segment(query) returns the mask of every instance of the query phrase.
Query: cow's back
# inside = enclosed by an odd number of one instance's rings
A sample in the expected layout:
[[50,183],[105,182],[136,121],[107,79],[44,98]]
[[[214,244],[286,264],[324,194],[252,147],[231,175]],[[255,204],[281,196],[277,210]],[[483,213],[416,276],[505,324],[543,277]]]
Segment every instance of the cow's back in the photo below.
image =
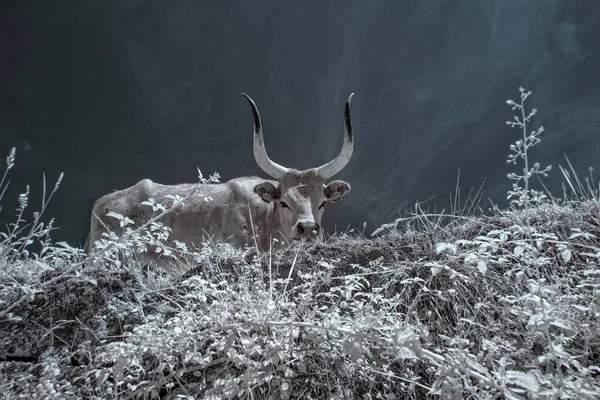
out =
[[214,242],[225,243],[230,243],[238,247],[242,247],[253,244],[252,232],[258,234],[265,231],[264,226],[267,220],[271,206],[263,202],[253,190],[256,185],[266,180],[256,177],[243,177],[233,179],[221,184],[204,185],[199,188],[198,195],[187,201],[184,207],[169,215],[165,221],[172,229],[171,238],[187,243],[198,245],[207,239]]
[[269,219],[271,205],[263,202],[253,191],[254,187],[265,180],[257,177],[244,177],[217,184],[194,184],[164,185],[155,183],[148,179],[144,179],[132,187],[105,195],[96,201],[93,207],[90,233],[85,249],[88,254],[94,242],[101,238],[104,231],[110,230],[121,236],[123,232],[118,220],[106,215],[111,211],[132,219],[138,227],[153,217],[152,207],[140,204],[151,198],[168,208],[174,201],[168,197],[174,195],[185,197],[196,190],[196,194],[187,199],[183,207],[179,207],[163,217],[162,222],[171,228],[170,238],[185,243],[190,247],[197,248],[207,239],[216,242],[228,242],[239,247],[253,244],[252,232],[267,235],[268,227],[273,224]]

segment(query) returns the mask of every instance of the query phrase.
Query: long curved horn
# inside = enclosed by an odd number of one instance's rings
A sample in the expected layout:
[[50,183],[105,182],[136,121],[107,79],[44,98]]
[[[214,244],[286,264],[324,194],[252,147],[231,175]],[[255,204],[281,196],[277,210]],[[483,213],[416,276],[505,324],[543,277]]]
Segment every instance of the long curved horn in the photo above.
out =
[[249,102],[251,107],[254,120],[254,133],[253,146],[254,156],[257,163],[262,170],[273,178],[278,179],[283,175],[289,171],[289,169],[274,162],[268,157],[264,144],[261,120],[257,107],[252,99],[247,94],[241,93]]
[[338,156],[330,162],[318,168],[317,169],[317,173],[326,180],[330,178],[344,168],[350,160],[351,156],[352,156],[354,144],[350,105],[354,92],[349,97],[345,107],[344,123],[345,125],[344,140],[342,148]]

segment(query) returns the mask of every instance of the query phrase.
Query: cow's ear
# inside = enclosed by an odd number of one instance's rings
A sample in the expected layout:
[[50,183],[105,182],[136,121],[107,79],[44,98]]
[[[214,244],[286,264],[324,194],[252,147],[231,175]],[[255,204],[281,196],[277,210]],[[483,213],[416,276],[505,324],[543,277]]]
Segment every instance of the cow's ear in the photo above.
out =
[[337,181],[333,181],[324,187],[324,194],[327,200],[331,202],[336,202],[340,200],[345,194],[351,190],[350,185],[343,181],[335,180]]
[[262,200],[268,203],[280,199],[280,192],[279,188],[274,185],[270,182],[266,181],[255,186],[254,191]]

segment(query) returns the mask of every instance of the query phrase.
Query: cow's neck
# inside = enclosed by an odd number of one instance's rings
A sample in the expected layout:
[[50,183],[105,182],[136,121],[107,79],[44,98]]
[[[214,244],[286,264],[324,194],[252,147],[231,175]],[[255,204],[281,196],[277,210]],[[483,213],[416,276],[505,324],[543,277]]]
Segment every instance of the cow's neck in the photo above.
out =
[[269,239],[276,239],[281,243],[285,243],[285,236],[280,231],[281,222],[275,205],[271,203],[270,204],[264,203],[259,207],[255,208],[255,212],[253,212],[252,219],[256,230],[257,227],[258,236],[257,241],[258,245],[262,250],[267,251],[269,250]]

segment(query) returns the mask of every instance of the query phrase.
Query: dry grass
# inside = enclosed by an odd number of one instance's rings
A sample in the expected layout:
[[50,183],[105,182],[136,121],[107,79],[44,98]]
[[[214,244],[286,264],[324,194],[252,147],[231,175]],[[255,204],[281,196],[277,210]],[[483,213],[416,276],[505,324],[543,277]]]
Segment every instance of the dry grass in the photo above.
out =
[[[427,397],[520,398],[527,392],[533,398],[549,398],[557,394],[573,398],[596,398],[600,394],[599,279],[600,230],[598,202],[582,201],[563,205],[544,204],[528,210],[528,216],[517,210],[486,216],[456,219],[452,224],[428,224],[428,215],[419,215],[419,228],[404,225],[373,240],[344,236],[305,248],[293,247],[261,256],[228,248],[216,249],[177,272],[145,268],[132,259],[117,268],[111,263],[81,266],[76,275],[61,278],[13,311],[12,320],[2,322],[2,355],[28,357],[1,363],[2,388],[5,398],[44,395],[56,398],[136,398],[137,394],[168,398],[228,398],[237,396],[259,398],[422,398]],[[37,269],[36,263],[21,263],[18,284],[35,289],[62,272]],[[4,270],[2,305],[9,304],[12,284],[6,277],[17,277],[17,270]]]

